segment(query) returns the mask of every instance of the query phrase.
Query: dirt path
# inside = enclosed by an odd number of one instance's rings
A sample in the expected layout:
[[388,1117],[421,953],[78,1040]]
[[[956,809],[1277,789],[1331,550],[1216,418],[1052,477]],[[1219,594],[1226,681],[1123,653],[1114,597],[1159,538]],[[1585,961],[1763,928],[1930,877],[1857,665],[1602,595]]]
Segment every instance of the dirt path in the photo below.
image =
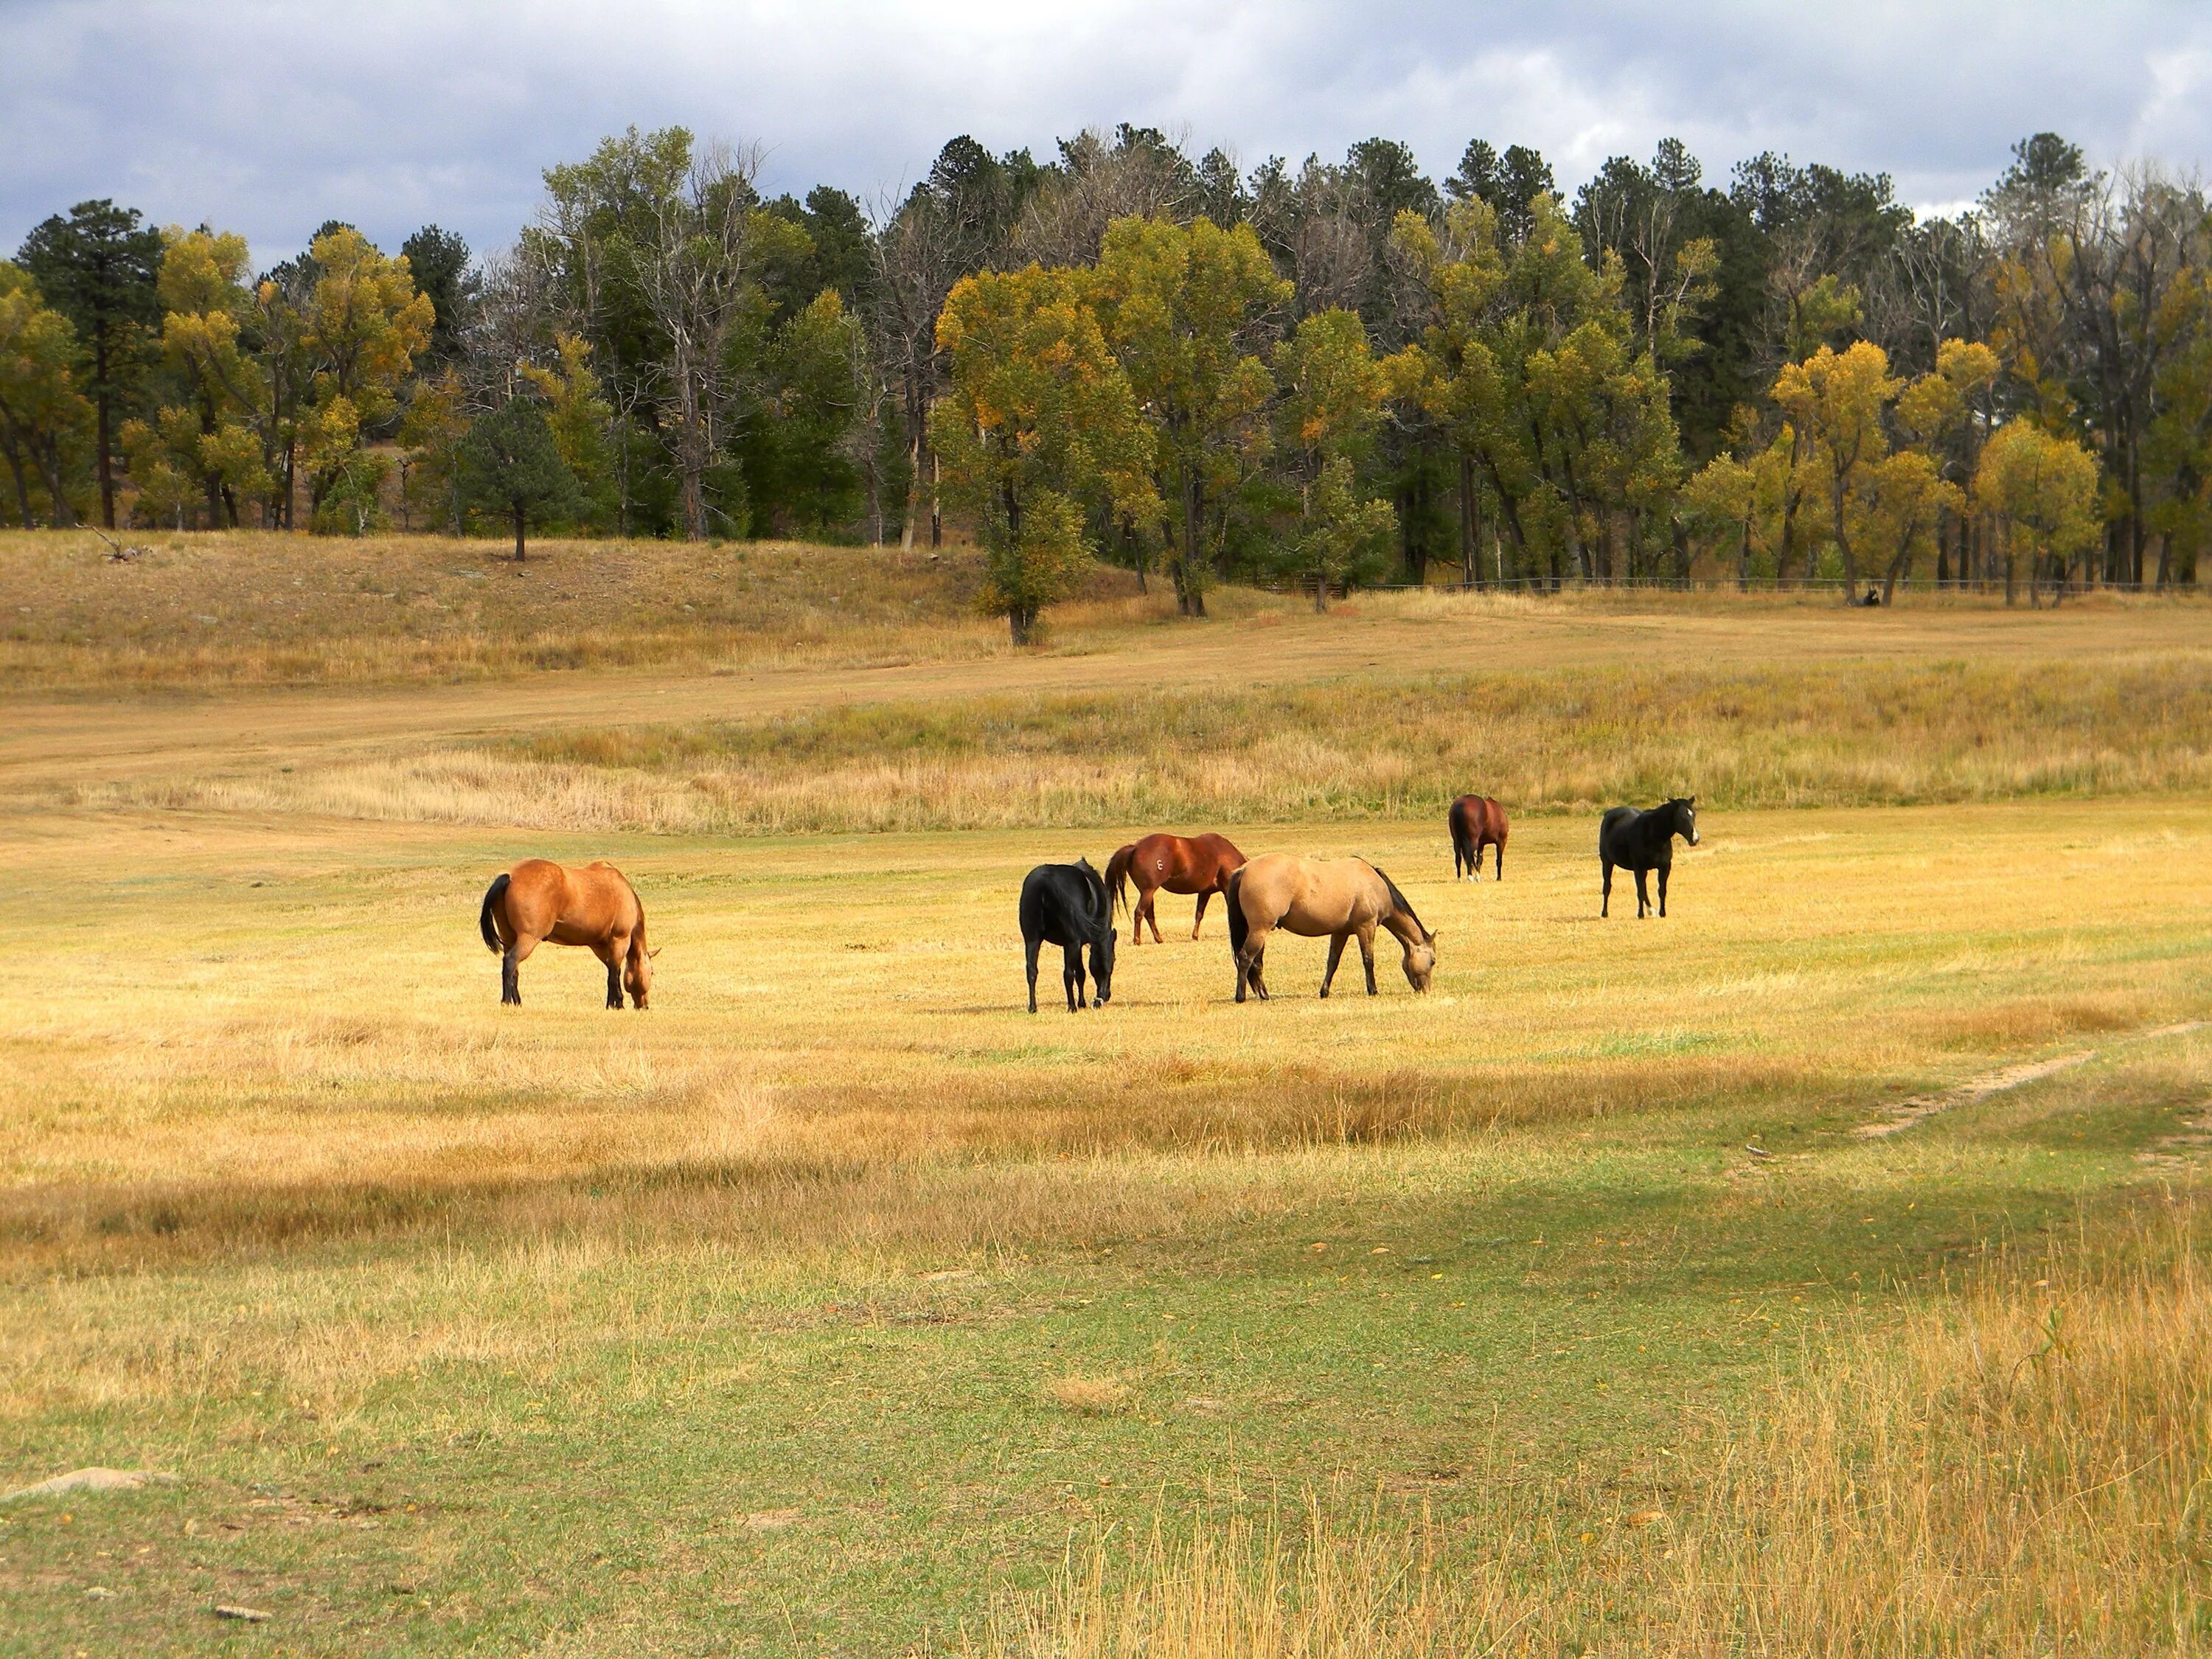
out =
[[520,680],[366,690],[229,692],[211,697],[10,698],[0,705],[0,791],[173,775],[202,776],[252,762],[327,763],[382,750],[581,725],[754,718],[828,705],[1000,694],[1281,683],[1364,673],[1412,675],[1613,664],[1782,665],[1821,660],[2075,656],[2204,642],[2197,617],[2166,611],[2088,613],[2061,624],[1987,611],[1870,616],[1832,611],[1613,614],[1579,609],[1519,613],[1445,611],[1433,614],[1272,617],[1260,623],[1152,626],[1060,652],[947,664],[546,673]]
[[2112,1048],[2204,1030],[2211,1022],[2194,1020],[2134,1033],[2104,1045],[2040,1060],[2016,1064],[1969,1079],[1948,1090],[1917,1096],[1892,1103],[1875,1119],[1857,1127],[1853,1133],[1862,1139],[1879,1139],[1899,1133],[1938,1114],[1977,1102],[2087,1063]]

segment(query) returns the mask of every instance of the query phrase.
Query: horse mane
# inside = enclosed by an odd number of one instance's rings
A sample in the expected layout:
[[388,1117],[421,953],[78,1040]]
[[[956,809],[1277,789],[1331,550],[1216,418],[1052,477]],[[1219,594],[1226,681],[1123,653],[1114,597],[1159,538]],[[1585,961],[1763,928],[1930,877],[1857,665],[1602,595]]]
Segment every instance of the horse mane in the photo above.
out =
[[1106,882],[1088,861],[1087,857],[1079,857],[1076,864],[1071,867],[1079,872],[1095,901],[1097,913],[1097,939],[1102,943],[1110,930],[1112,923],[1113,906]]
[[1377,866],[1370,866],[1383,881],[1395,909],[1407,916],[1425,937],[1429,931],[1390,878]]

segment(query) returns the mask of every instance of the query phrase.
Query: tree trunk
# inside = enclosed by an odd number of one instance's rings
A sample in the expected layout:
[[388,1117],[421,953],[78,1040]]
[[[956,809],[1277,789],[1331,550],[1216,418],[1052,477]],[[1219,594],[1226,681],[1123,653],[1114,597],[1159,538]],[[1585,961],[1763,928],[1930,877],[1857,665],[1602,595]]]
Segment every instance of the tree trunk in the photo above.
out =
[[524,562],[526,556],[526,509],[519,503],[514,507],[513,514],[515,538],[515,548],[514,557],[517,562]]
[[1008,616],[1012,644],[1018,647],[1025,647],[1032,642],[1038,613],[1036,607],[1016,605],[1009,606]]
[[1479,589],[1484,586],[1479,556],[1480,526],[1478,522],[1474,458],[1463,449],[1458,455],[1461,558],[1463,582],[1469,587]]
[[105,329],[96,325],[93,330],[95,356],[97,449],[96,467],[104,528],[115,529],[115,485],[112,460],[112,391],[108,378],[107,343]]
[[941,464],[933,447],[930,453],[930,545],[933,550],[940,549],[943,544],[943,531],[941,495]]
[[27,530],[34,528],[33,515],[25,467],[15,445],[11,441],[5,449],[17,495],[22,527]]
[[1183,483],[1184,546],[1178,590],[1184,614],[1197,618],[1206,617],[1203,537],[1203,488],[1194,468],[1186,468]]
[[914,550],[919,502],[921,438],[919,427],[910,422],[909,454],[909,474],[906,509],[902,516],[901,550],[908,553]]

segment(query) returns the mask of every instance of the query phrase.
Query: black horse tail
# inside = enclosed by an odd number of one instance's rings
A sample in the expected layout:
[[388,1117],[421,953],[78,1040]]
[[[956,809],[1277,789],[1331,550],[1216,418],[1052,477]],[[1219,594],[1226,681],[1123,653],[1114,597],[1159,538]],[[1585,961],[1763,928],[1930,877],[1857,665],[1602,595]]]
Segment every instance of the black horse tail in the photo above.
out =
[[1137,843],[1133,842],[1120,848],[1109,858],[1104,879],[1109,891],[1111,905],[1116,908],[1126,907],[1126,880],[1133,859]]
[[1370,865],[1384,883],[1395,910],[1407,917],[1425,938],[1428,931],[1403,895],[1380,866]]
[[1249,926],[1241,904],[1241,886],[1245,867],[1240,866],[1227,876],[1222,890],[1226,905],[1229,933],[1233,955],[1242,952],[1248,934]]
[[485,893],[480,912],[480,931],[487,948],[495,954],[502,954],[505,948],[499,937],[493,919],[494,908],[503,897],[508,888],[510,878],[507,873],[503,872],[495,878]]

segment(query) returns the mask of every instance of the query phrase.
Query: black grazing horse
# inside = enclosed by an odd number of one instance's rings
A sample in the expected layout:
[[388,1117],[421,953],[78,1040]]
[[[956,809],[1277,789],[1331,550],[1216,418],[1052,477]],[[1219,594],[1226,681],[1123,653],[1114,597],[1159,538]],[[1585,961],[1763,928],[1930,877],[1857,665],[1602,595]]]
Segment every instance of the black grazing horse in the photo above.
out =
[[1649,906],[1645,872],[1657,871],[1658,915],[1664,919],[1674,836],[1680,835],[1693,848],[1698,842],[1693,797],[1669,800],[1646,811],[1623,805],[1608,810],[1601,819],[1599,843],[1603,886],[1601,916],[1608,915],[1610,893],[1616,865],[1634,872],[1641,919]]
[[1030,1012],[1037,1012],[1036,988],[1040,949],[1047,940],[1064,949],[1064,984],[1071,1012],[1085,1006],[1083,950],[1088,946],[1091,975],[1096,985],[1096,1002],[1102,1006],[1109,1001],[1117,931],[1111,925],[1109,902],[1104,881],[1085,859],[1073,865],[1040,865],[1029,872],[1020,893],[1019,917],[1025,944]]

